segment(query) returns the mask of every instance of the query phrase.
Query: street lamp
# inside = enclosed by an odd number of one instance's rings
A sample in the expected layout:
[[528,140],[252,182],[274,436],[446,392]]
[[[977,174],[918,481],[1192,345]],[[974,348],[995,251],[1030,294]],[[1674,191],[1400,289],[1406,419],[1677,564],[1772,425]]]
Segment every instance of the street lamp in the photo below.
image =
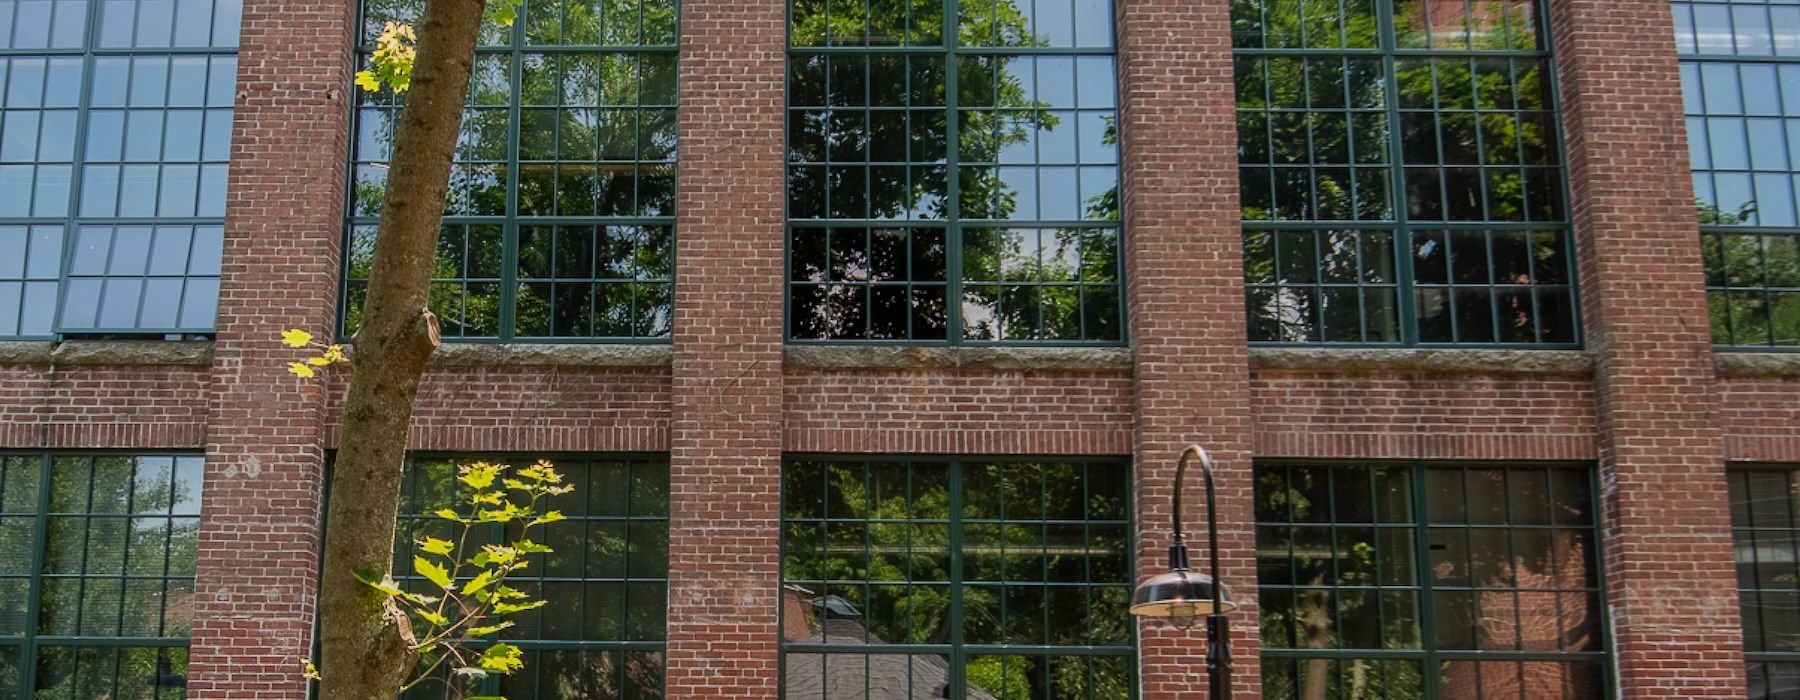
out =
[[[1205,616],[1209,640],[1206,658],[1211,700],[1224,700],[1230,697],[1230,662],[1227,613],[1237,607],[1229,601],[1224,586],[1218,582],[1218,544],[1212,458],[1205,449],[1197,445],[1190,445],[1181,454],[1176,472],[1172,514],[1173,538],[1169,551],[1170,571],[1150,578],[1135,588],[1130,613],[1142,617],[1163,618],[1177,628],[1190,628],[1198,616]],[[1190,571],[1188,551],[1182,535],[1181,500],[1184,476],[1191,458],[1200,458],[1206,491],[1210,569],[1208,575]]]

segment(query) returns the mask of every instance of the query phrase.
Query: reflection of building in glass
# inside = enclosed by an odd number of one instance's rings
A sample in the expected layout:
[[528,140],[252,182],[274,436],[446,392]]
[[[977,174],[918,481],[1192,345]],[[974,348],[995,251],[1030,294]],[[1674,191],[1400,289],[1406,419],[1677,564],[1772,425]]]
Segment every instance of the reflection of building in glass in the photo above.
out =
[[[1130,700],[1187,697],[1204,684],[1201,634],[1138,623],[1126,611],[1133,583],[1160,571],[1175,455],[1196,441],[1218,456],[1223,577],[1232,592],[1236,696],[1300,700],[1800,697],[1800,465],[1800,213],[1800,4],[1791,0],[1130,0],[524,0],[513,24],[480,29],[426,299],[445,340],[420,385],[398,544],[430,529],[457,461],[551,457],[578,486],[519,585],[548,601],[493,637],[523,648],[527,670],[470,684],[469,692],[523,698],[926,698]],[[325,489],[344,430],[345,368],[303,384],[287,373],[283,329],[354,341],[407,95],[360,90],[352,80],[387,21],[419,22],[424,0],[0,0],[0,698],[306,698],[294,658],[315,654]]]

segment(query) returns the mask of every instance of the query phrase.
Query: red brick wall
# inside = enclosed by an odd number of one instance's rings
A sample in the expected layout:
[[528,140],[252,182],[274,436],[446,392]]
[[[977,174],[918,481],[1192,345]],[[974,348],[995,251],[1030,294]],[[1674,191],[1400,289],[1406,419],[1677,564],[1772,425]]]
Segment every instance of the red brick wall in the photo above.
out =
[[[408,449],[447,452],[668,452],[670,377],[667,369],[619,369],[572,367],[448,367],[429,370],[421,386],[408,439]],[[341,437],[341,403],[348,372],[333,377],[334,390],[324,442],[334,448]]]
[[[1219,460],[1220,575],[1237,602],[1234,688],[1248,697],[1261,692],[1257,650],[1251,465],[1252,427],[1236,168],[1235,103],[1228,3],[1184,0],[1118,0],[1117,5],[1120,70],[1120,122],[1128,311],[1136,363],[1134,455],[1138,510],[1138,570],[1141,577],[1167,570],[1169,503],[1177,457],[1188,443],[1201,443]],[[1140,623],[1140,675],[1143,699],[1190,697],[1206,686],[1202,630],[1177,631],[1161,624]],[[1185,519],[1195,533],[1205,532],[1198,474],[1190,482]],[[1196,537],[1195,561],[1205,561],[1205,537]]]
[[1597,457],[1595,399],[1591,380],[1565,377],[1475,376],[1403,373],[1350,374],[1264,370],[1253,373],[1251,388],[1256,425],[1255,454],[1259,457],[1478,460],[1593,460]]
[[247,0],[244,6],[217,332],[208,398],[206,465],[188,689],[189,698],[304,697],[306,683],[295,673],[299,657],[310,655],[315,605],[324,448],[320,433],[324,388],[319,382],[299,382],[284,370],[294,353],[278,344],[280,329],[299,326],[325,336],[334,325],[346,165],[351,3],[341,0],[301,3]]
[[1743,377],[1722,380],[1719,385],[1722,405],[1720,421],[1724,434],[1727,459],[1744,461],[1800,463],[1800,377]]
[[1669,4],[1657,1],[1555,0],[1551,10],[1569,162],[1587,346],[1596,353],[1606,590],[1611,606],[1621,695],[1633,698],[1743,697],[1745,688],[1722,440],[1690,178],[1685,151],[1681,89],[1671,37],[1672,21]]
[[774,698],[778,692],[779,503],[782,436],[782,303],[784,256],[785,2],[781,0],[687,0],[681,8],[679,217],[672,376],[670,577],[666,679],[667,697]]
[[66,448],[201,449],[204,445],[207,411],[206,392],[208,372],[205,366],[76,367],[19,366],[0,368],[0,447],[25,449]]
[[790,369],[784,381],[786,452],[1092,455],[1124,455],[1132,450],[1132,382],[1130,374],[1118,372],[947,370],[926,371],[894,370],[833,371]]

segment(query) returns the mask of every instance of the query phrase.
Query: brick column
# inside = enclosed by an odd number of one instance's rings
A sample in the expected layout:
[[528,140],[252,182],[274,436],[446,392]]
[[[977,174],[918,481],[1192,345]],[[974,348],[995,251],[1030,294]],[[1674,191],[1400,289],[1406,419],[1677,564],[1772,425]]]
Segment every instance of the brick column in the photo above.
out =
[[1745,691],[1723,448],[1694,205],[1685,142],[1681,92],[1668,3],[1663,0],[1557,0],[1552,3],[1552,28],[1561,85],[1587,344],[1597,357],[1605,589],[1610,608],[1622,698],[1741,698]]
[[284,370],[297,353],[278,344],[280,330],[296,326],[327,336],[334,326],[345,182],[352,8],[347,0],[302,3],[248,0],[244,7],[218,321],[209,399],[206,469],[188,693],[193,698],[305,698],[307,687],[298,674],[297,657],[310,656],[315,609],[323,466],[321,435],[322,381],[300,382]]
[[676,299],[673,337],[670,555],[666,692],[670,698],[774,698],[777,692],[779,539],[782,386],[784,213],[785,181],[782,153],[784,124],[785,6],[783,0],[688,0],[682,5]]
[[[1247,698],[1261,694],[1256,632],[1250,401],[1237,170],[1234,81],[1227,3],[1184,0],[1118,0],[1122,158],[1129,320],[1136,361],[1135,450],[1140,578],[1167,570],[1171,492],[1178,455],[1188,443],[1202,444],[1217,459],[1222,578],[1241,607],[1233,615],[1234,690]],[[1139,623],[1142,698],[1194,697],[1206,691],[1204,630],[1178,631],[1158,623]],[[1203,481],[1197,467],[1186,482],[1183,519],[1195,563],[1205,567],[1207,542]]]

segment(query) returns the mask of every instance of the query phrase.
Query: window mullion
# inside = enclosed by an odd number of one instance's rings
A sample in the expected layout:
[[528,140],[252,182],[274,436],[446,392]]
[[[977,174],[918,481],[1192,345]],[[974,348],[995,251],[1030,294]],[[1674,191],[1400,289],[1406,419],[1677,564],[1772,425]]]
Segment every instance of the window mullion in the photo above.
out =
[[964,494],[963,461],[951,461],[948,465],[949,497],[948,511],[950,532],[949,551],[949,583],[950,603],[949,618],[954,622],[950,626],[950,648],[947,661],[947,696],[953,698],[966,698],[966,667],[964,621],[964,531],[963,520]]
[[1439,666],[1435,636],[1434,593],[1430,573],[1432,548],[1428,514],[1426,468],[1415,466],[1409,469],[1412,495],[1412,522],[1415,535],[1415,563],[1412,574],[1416,582],[1419,627],[1418,632],[1419,649],[1425,654],[1422,663],[1421,684],[1425,698],[1439,698],[1440,674],[1435,671]]
[[[945,130],[945,178],[944,209],[946,213],[946,284],[945,299],[946,327],[945,340],[951,344],[961,344],[965,333],[961,301],[963,297],[963,225],[960,204],[960,94],[959,79],[960,37],[959,0],[943,0],[942,40],[945,69],[944,107],[946,119]],[[952,687],[961,692],[961,672],[954,670]],[[952,604],[960,612],[960,598]],[[953,483],[960,487],[960,478],[952,478]],[[953,512],[953,522],[961,523]],[[952,529],[961,530],[959,524]]]

